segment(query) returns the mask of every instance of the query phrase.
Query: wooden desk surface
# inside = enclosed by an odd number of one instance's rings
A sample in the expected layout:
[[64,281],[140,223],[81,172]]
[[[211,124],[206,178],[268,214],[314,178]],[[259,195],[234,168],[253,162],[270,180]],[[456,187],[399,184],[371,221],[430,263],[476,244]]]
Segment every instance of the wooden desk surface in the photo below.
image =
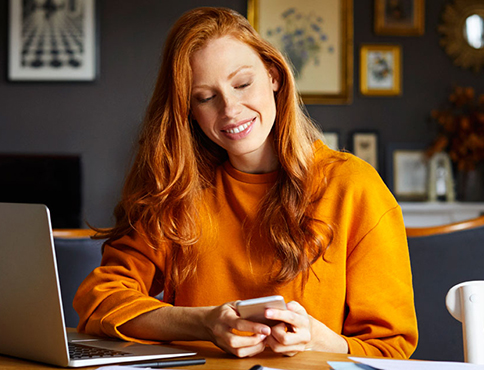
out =
[[[198,352],[198,357],[203,357],[207,360],[205,365],[195,365],[183,367],[176,367],[173,369],[182,369],[201,370],[205,369],[216,370],[248,370],[253,366],[258,364],[268,367],[291,370],[328,370],[330,368],[326,361],[348,361],[348,355],[317,352],[310,351],[301,353],[293,357],[287,357],[275,354],[268,349],[263,353],[251,358],[239,359],[224,352],[209,342],[174,342],[175,345],[194,351]],[[24,370],[59,369],[59,367],[51,366],[4,356],[0,356],[0,370],[9,370],[20,369]],[[97,367],[86,367],[85,370],[99,368]]]

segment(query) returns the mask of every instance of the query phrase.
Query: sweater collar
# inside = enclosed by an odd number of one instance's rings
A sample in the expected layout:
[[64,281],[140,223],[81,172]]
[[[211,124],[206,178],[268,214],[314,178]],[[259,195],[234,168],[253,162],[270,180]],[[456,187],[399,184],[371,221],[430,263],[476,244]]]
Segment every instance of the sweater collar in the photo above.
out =
[[276,181],[279,171],[274,171],[269,173],[259,174],[253,174],[247,173],[240,171],[233,167],[229,160],[228,160],[223,163],[224,169],[230,176],[239,181],[247,183],[259,184],[268,183],[273,183]]

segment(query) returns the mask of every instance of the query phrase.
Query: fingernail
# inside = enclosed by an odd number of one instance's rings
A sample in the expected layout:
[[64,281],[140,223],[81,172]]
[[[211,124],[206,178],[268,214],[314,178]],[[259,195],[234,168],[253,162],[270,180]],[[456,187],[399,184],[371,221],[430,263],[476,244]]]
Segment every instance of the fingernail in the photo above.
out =
[[260,335],[260,339],[263,340],[268,337],[266,336],[268,335],[261,334]]
[[264,336],[265,334],[266,336],[270,334],[270,329],[268,327],[265,327],[261,330]]
[[268,318],[273,317],[273,311],[269,309],[270,310],[266,310],[265,316]]

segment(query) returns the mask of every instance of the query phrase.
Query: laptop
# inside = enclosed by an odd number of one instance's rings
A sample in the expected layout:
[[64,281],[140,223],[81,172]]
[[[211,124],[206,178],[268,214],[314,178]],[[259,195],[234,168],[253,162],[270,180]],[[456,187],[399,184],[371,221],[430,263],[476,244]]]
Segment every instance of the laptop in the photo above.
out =
[[[49,210],[45,205],[33,204],[0,203],[0,354],[7,355],[64,367],[76,367],[145,361],[153,362],[164,359],[172,359],[170,367],[176,358],[196,355],[196,353],[179,348],[157,345],[142,344],[106,338],[100,338],[74,332],[67,332],[64,322],[62,303]],[[68,350],[72,345],[77,347],[73,353]],[[95,354],[91,355],[84,353],[94,350]],[[81,351],[81,355],[74,352]]]

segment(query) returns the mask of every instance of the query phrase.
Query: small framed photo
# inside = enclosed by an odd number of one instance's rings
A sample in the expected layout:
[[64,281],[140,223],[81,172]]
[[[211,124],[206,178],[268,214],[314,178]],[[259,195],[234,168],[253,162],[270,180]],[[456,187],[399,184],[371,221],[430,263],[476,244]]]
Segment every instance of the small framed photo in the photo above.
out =
[[360,54],[360,91],[362,95],[373,96],[394,96],[401,95],[402,91],[401,82],[402,78],[401,61],[401,46],[397,45],[379,44],[361,45]]
[[9,0],[9,36],[8,59],[8,80],[13,81],[92,81],[96,79],[98,70],[97,29],[95,0],[67,0],[47,1]]
[[409,201],[426,201],[428,198],[428,186],[429,168],[428,159],[425,153],[425,148],[419,144],[403,144],[393,145],[389,147],[388,158],[388,178],[389,186],[395,196],[398,200]]
[[340,140],[339,133],[334,131],[324,131],[323,135],[324,137],[323,141],[329,148],[336,151],[340,150]]
[[428,161],[428,201],[455,201],[455,187],[454,178],[451,159],[448,153],[444,152],[439,152],[432,155]]
[[351,146],[353,154],[362,159],[373,166],[377,171],[378,169],[379,146],[378,139],[378,132],[356,132],[352,134],[352,141]]
[[377,35],[402,36],[418,36],[424,34],[424,19],[425,7],[424,0],[375,0],[374,11],[374,30]]

